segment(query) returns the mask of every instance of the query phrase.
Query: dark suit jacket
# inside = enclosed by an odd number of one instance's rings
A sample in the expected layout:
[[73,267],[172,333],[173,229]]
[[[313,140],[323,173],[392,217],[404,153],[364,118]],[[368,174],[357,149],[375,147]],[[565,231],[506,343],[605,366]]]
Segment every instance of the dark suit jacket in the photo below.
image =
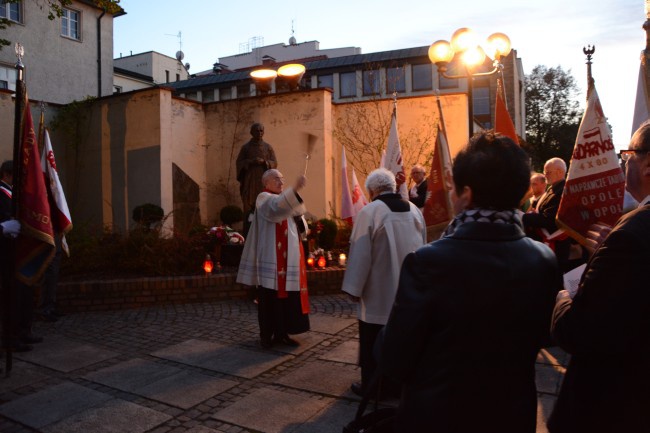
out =
[[609,433],[628,432],[650,432],[650,287],[647,270],[650,263],[650,205],[645,205],[623,216],[600,247],[590,259],[574,299],[563,299],[556,304],[553,319],[553,334],[558,343],[572,355],[554,411],[549,421],[549,431],[578,433],[587,432]]
[[378,366],[385,374],[402,382],[404,386],[395,432],[472,432],[535,433],[537,399],[535,383],[535,359],[540,347],[549,340],[550,319],[555,297],[562,284],[555,257],[548,247],[527,237],[521,228],[512,224],[464,223],[451,235],[427,245],[408,255],[403,263],[397,295],[385,332]]
[[428,186],[428,181],[426,178],[416,187],[417,197],[413,198],[408,199],[419,208],[424,207]]
[[[534,239],[543,241],[538,229],[546,229],[550,235],[559,229],[555,221],[560,204],[561,198],[565,185],[565,179],[552,185],[540,200],[537,213],[527,213],[523,215],[522,220],[527,234]],[[577,265],[585,262],[575,263],[570,263],[569,259],[570,253],[570,245],[575,242],[571,238],[554,242],[554,250],[557,257],[560,268],[563,272],[567,272]]]

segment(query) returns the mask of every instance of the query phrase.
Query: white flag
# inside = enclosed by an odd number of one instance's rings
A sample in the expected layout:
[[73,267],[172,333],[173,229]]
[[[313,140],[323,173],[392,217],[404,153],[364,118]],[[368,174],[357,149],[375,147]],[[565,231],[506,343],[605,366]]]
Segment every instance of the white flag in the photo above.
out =
[[385,161],[385,168],[394,173],[397,185],[397,192],[401,195],[403,199],[408,201],[409,197],[406,185],[406,176],[404,172],[403,166],[401,149],[398,136],[396,116],[396,110],[395,108],[392,115],[390,131],[386,148]]
[[643,51],[641,54],[641,63],[639,73],[633,119],[631,135],[639,128],[641,124],[650,118],[650,106],[648,94],[649,89],[646,80],[645,70],[646,68],[646,61]]
[[45,128],[44,137],[44,143],[41,164],[50,197],[50,201],[52,224],[55,233],[60,233],[63,235],[62,242],[64,250],[68,256],[69,252],[65,238],[65,234],[69,232],[72,228],[71,216],[59,177],[56,168],[56,163],[50,139],[48,130]]

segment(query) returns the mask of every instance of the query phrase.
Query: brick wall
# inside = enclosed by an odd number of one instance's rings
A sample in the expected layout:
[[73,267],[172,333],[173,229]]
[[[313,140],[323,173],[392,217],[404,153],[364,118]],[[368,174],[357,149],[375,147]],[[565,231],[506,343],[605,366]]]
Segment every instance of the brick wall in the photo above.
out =
[[[67,312],[101,311],[137,308],[154,305],[190,303],[252,298],[252,293],[243,286],[235,282],[236,274],[216,274],[209,276],[169,277],[105,280],[59,283],[57,291],[57,304],[62,311]],[[325,268],[327,269],[308,271],[308,286],[310,295],[317,295],[339,293],[345,269],[339,268]]]

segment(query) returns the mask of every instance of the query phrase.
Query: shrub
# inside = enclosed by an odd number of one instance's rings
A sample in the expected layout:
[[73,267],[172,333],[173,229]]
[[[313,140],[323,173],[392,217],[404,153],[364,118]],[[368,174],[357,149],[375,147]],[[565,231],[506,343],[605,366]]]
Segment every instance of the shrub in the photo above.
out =
[[322,229],[318,235],[318,246],[325,250],[329,250],[333,249],[335,245],[335,241],[338,229],[336,222],[330,219],[324,218],[319,220],[319,222],[322,226]]
[[133,209],[132,218],[140,225],[146,228],[149,228],[153,225],[160,223],[164,217],[164,213],[163,209],[159,206],[154,204],[146,203],[141,205],[137,206]]
[[243,211],[240,207],[233,205],[227,205],[222,208],[220,212],[220,218],[223,224],[228,226],[232,226],[233,224],[238,222],[243,221]]

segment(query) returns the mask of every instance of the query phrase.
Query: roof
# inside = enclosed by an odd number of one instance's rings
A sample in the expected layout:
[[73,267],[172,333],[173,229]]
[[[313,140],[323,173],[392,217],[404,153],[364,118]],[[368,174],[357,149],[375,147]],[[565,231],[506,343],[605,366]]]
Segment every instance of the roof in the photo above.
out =
[[153,77],[135,72],[115,66],[112,68],[114,69],[114,73],[119,74],[137,79],[153,83]]
[[[306,61],[303,63],[306,69],[310,74],[319,71],[325,72],[329,69],[339,69],[347,67],[377,63],[397,62],[403,60],[416,58],[427,57],[429,46],[425,46],[365,54],[359,54],[347,56]],[[165,84],[175,91],[214,86],[224,83],[249,80],[250,78],[249,72],[259,66],[248,68],[229,73],[225,73],[212,75],[205,75],[189,78],[191,79]],[[282,64],[296,62],[296,60],[289,62],[282,62]],[[281,63],[273,65],[276,66]]]

